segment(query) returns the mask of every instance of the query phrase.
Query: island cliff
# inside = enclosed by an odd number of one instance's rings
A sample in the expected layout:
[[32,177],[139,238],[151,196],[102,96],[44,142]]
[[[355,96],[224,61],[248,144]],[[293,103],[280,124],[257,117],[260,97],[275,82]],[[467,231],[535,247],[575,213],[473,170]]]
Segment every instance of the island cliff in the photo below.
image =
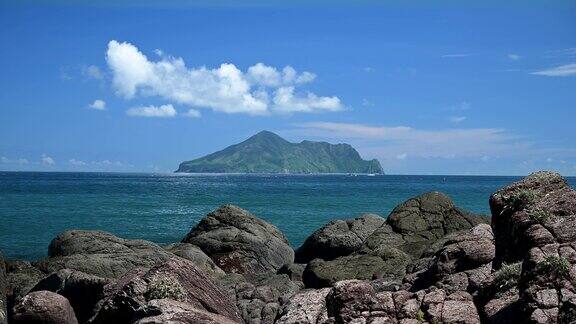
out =
[[284,173],[297,174],[320,173],[356,173],[379,174],[384,173],[380,163],[374,159],[369,161],[363,160],[355,149],[348,144],[332,144],[324,142],[303,141],[299,143],[292,143],[269,131],[262,131],[242,142],[228,147],[222,150],[194,160],[182,162],[176,172],[197,173]]

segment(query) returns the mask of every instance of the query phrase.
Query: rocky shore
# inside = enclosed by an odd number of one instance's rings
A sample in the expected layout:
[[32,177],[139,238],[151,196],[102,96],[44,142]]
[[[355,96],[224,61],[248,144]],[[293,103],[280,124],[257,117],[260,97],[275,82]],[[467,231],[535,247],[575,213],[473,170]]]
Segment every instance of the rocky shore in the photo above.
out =
[[576,323],[576,193],[559,174],[539,171],[500,190],[490,196],[491,217],[474,215],[457,207],[447,195],[437,192],[426,193],[408,200],[398,206],[385,218],[372,214],[366,214],[352,219],[332,221],[316,231],[295,252],[289,245],[284,235],[274,226],[236,206],[224,205],[206,216],[180,241],[163,247],[148,241],[122,239],[106,232],[73,230],[58,235],[49,245],[47,258],[33,262],[5,260],[0,253],[0,323],[263,323]]

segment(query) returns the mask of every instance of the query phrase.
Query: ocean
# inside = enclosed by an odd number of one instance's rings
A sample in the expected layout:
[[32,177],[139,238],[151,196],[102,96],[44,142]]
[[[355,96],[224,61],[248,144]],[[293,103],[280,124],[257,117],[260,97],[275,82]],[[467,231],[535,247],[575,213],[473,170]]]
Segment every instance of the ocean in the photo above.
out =
[[[409,198],[428,191],[440,191],[449,195],[459,207],[480,214],[490,214],[488,202],[490,194],[521,177],[483,176],[397,176],[393,175],[375,176],[321,175],[195,175],[173,174],[0,172],[0,248],[6,257],[33,260],[46,256],[48,244],[58,234],[69,229],[104,230],[124,238],[140,238],[163,244],[180,241],[185,235],[202,217],[222,204],[235,204],[272,223],[283,231],[293,247],[297,247],[314,231],[331,220],[349,218],[370,212],[386,217],[395,206]],[[576,178],[567,178],[573,187],[576,183]]]

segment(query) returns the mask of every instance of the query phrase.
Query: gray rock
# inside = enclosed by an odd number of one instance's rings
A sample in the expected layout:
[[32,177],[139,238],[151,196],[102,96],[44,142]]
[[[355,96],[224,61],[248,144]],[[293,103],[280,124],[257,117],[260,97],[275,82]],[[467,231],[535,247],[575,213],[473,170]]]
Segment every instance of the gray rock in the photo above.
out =
[[7,299],[6,292],[8,288],[6,274],[6,267],[3,255],[0,251],[0,324],[7,324],[7,319],[8,315],[7,310]]
[[66,298],[56,293],[45,291],[37,291],[24,296],[20,302],[15,306],[11,323],[18,324],[76,324],[78,323],[73,310]]
[[136,267],[151,267],[158,263],[164,262],[175,256],[154,243],[142,240],[129,240],[120,238],[106,232],[73,230],[62,233],[51,241],[48,251],[48,257],[35,265],[45,273],[51,273],[63,269],[73,269],[105,278],[117,278]]
[[336,323],[396,323],[396,312],[395,303],[392,297],[392,293],[388,292],[377,294],[369,282],[356,280],[345,280],[335,284],[326,297],[328,316]]
[[211,324],[238,324],[238,322],[226,317],[197,308],[187,303],[168,299],[155,299],[150,301],[136,311],[135,320],[134,324],[162,324],[166,323],[179,324],[190,324],[194,323]]
[[308,323],[312,323],[316,324],[327,323],[328,317],[326,303],[326,297],[331,289],[329,288],[324,288],[322,289],[308,289],[299,292],[290,298],[281,308],[278,315],[278,319],[274,322],[277,324],[294,324],[299,323],[303,324]]
[[[576,239],[576,219],[567,216],[576,214],[576,194],[559,174],[553,172],[544,171],[535,173],[519,181],[499,190],[490,197],[490,206],[492,213],[492,224],[494,231],[497,248],[496,261],[497,266],[503,263],[513,263],[522,260],[529,250],[536,245],[550,243],[545,237],[563,237],[562,242],[569,242]],[[557,224],[551,226],[544,224],[549,222]],[[559,233],[551,233],[550,230]]]
[[[387,219],[387,223],[393,232],[400,234],[404,242],[398,247],[410,255],[416,258],[420,257],[423,252],[435,242],[448,234],[463,230],[469,229],[477,225],[486,221],[484,218],[475,216],[456,207],[451,199],[445,194],[438,192],[430,192],[410,199],[399,205],[393,210]],[[375,235],[374,233],[367,241],[382,239]],[[375,244],[371,242],[367,244]]]
[[14,305],[18,303],[22,297],[24,297],[34,286],[38,282],[47,275],[35,267],[30,262],[15,260],[6,262],[7,293],[8,305]]
[[[97,305],[95,314],[88,323],[127,323],[142,317],[142,312],[137,314],[137,310],[148,304],[151,300],[160,299],[170,299],[187,303],[194,308],[226,317],[232,321],[240,322],[240,317],[236,305],[206,274],[189,261],[178,257],[175,257],[150,269],[134,269],[116,281],[105,286],[103,296]],[[150,316],[156,314],[149,312]]]
[[46,277],[36,284],[31,290],[32,292],[37,291],[49,291],[57,293],[67,298],[75,312],[77,319],[82,323],[86,322],[93,314],[93,310],[98,301],[102,296],[105,285],[111,282],[110,280],[91,275],[78,271],[70,269],[63,269]]
[[225,205],[205,216],[196,227],[195,226],[181,242],[190,243],[199,247],[223,270],[228,273],[259,273],[271,271],[276,272],[282,265],[292,263],[294,258],[294,252],[288,243],[284,235],[274,226],[254,216],[247,211],[233,205]]
[[303,278],[304,283],[307,288],[314,288],[329,287],[342,280],[355,279],[369,280],[378,278],[395,279],[400,279],[405,275],[407,266],[411,260],[409,256],[400,250],[385,246],[382,246],[376,250],[365,253],[357,253],[347,256],[340,257],[334,260],[329,261],[325,261],[321,259],[315,259],[309,263],[304,271]]
[[217,266],[200,248],[192,244],[186,243],[174,243],[163,247],[168,251],[178,256],[188,260],[192,262],[202,270],[209,274],[216,276],[223,275],[224,271]]
[[288,276],[284,274],[261,273],[252,275],[229,274],[220,278],[219,283],[228,294],[235,297],[237,306],[245,323],[252,324],[272,324],[278,315],[279,308],[300,289],[300,285],[290,280]]
[[364,246],[364,242],[368,236],[385,223],[385,219],[373,214],[365,214],[358,218],[346,220],[336,220],[332,221],[316,231],[309,237],[306,240],[301,247],[296,250],[295,257],[295,262],[300,263],[307,263],[314,259],[318,258],[326,260],[332,260],[338,257],[349,255],[359,250]]
[[495,268],[504,269],[507,263],[522,261],[521,273],[517,285],[508,289],[517,289],[519,298],[516,302],[502,300],[503,296],[496,295],[488,300],[484,309],[488,312],[502,308],[489,306],[511,305],[518,312],[505,314],[519,321],[539,323],[563,322],[568,323],[576,321],[576,290],[574,286],[576,279],[576,193],[559,174],[551,172],[537,172],[496,192],[490,199],[490,206],[493,214],[492,221],[495,236],[496,250]]
[[469,230],[448,235],[442,241],[442,245],[431,258],[427,258],[426,263],[416,272],[406,276],[405,282],[409,283],[412,291],[422,290],[434,285],[450,293],[457,291],[467,291],[471,293],[476,292],[491,273],[491,264],[495,255],[494,239],[491,227],[486,224],[480,224]]
[[286,274],[292,281],[301,282],[303,281],[303,273],[306,266],[306,264],[305,264],[291,263],[293,264],[288,264],[284,265],[279,269],[277,273],[280,274]]

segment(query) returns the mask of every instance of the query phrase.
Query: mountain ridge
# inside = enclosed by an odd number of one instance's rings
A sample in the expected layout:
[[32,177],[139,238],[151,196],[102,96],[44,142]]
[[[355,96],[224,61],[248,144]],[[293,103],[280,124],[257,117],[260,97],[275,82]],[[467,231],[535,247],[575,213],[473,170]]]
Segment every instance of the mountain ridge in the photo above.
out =
[[351,145],[344,143],[334,144],[304,140],[299,143],[292,143],[272,132],[264,130],[237,144],[232,145],[218,151],[197,159],[182,162],[175,172],[198,173],[287,173],[291,174],[326,173],[384,173],[378,160],[363,160],[360,155]]

